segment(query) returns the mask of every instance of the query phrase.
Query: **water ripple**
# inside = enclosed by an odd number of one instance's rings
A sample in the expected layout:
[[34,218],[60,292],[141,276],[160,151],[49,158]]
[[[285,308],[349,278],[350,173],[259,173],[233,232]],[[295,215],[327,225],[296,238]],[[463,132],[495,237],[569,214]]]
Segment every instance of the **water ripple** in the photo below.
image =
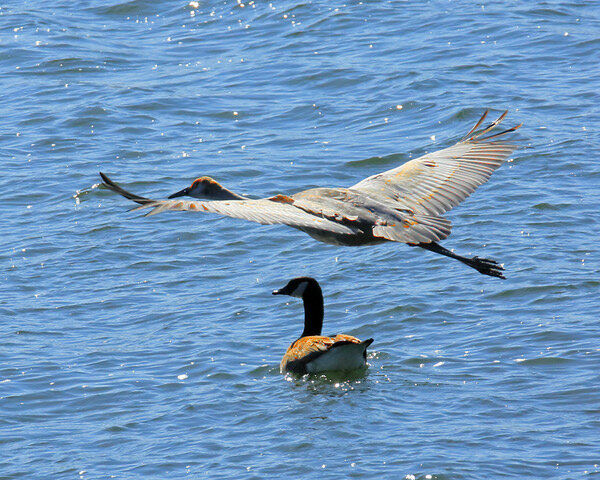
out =
[[[4,37],[0,140],[5,154],[0,189],[3,194],[0,315],[4,346],[0,355],[1,478],[357,478],[454,479],[497,478],[575,478],[598,475],[597,302],[599,255],[596,239],[599,170],[593,160],[600,144],[594,121],[598,116],[598,14],[586,4],[551,2],[518,6],[396,2],[333,4],[302,2],[152,2],[116,0],[99,5],[58,2],[46,10],[30,2],[2,7]],[[101,170],[132,191],[162,198],[190,184],[197,176],[210,175],[236,191],[258,197],[322,186],[345,186],[457,141],[485,108],[511,111],[506,123],[524,123],[515,140],[524,147],[463,205],[448,213],[454,232],[444,244],[462,254],[489,256],[505,263],[508,279],[502,282],[477,275],[456,262],[402,245],[347,249],[318,244],[297,230],[191,214],[166,214],[148,218],[129,212],[127,201],[98,186]],[[279,374],[279,360],[302,329],[302,307],[297,301],[277,302],[269,293],[297,275],[313,275],[323,283],[326,300],[325,330],[374,338],[366,371],[353,376],[284,377]]]

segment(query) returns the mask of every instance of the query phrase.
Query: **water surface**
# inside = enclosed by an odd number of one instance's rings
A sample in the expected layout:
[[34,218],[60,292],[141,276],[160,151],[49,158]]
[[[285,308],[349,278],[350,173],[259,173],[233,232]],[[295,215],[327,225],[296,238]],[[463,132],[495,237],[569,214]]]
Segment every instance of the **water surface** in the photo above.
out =
[[[510,4],[455,2],[181,2],[105,2],[12,2],[0,9],[0,58],[1,234],[0,469],[1,479],[210,478],[390,478],[453,480],[492,478],[584,478],[600,476],[599,289],[598,207],[599,203],[600,11],[588,2],[525,2]],[[506,125],[525,124],[514,138],[524,147],[466,202],[448,214],[455,228],[444,245],[460,254],[492,257],[505,263],[507,281],[483,276],[447,258],[395,243],[355,249],[321,245],[299,231],[281,226],[270,227],[208,215],[172,213],[147,218],[128,212],[129,202],[97,186],[99,169],[137,193],[164,197],[188,185],[197,176],[209,174],[236,192],[257,196],[289,193],[316,186],[344,186],[459,140],[487,107],[495,114],[509,108]],[[312,275],[322,283],[326,300],[325,330],[375,338],[366,375],[348,378],[285,379],[277,368],[286,347],[301,331],[302,308],[296,300],[270,296],[270,292],[298,275]]]

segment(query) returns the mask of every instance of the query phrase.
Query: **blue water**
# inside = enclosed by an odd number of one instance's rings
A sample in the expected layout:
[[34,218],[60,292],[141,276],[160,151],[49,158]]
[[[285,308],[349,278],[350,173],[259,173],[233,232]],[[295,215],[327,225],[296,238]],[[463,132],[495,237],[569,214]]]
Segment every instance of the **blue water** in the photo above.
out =
[[[0,225],[0,479],[272,478],[335,479],[575,479],[600,477],[599,207],[600,203],[600,9],[592,2],[301,2],[112,1],[104,2],[11,2],[0,9],[0,147],[2,151]],[[234,191],[259,197],[319,186],[344,186],[459,140],[487,107],[495,114],[510,109],[505,125],[525,124],[514,137],[523,147],[469,199],[448,214],[455,228],[443,245],[461,254],[493,257],[506,265],[507,281],[483,276],[455,261],[401,244],[356,248],[327,246],[294,229],[190,213],[167,213],[147,218],[127,212],[130,202],[98,186],[100,169],[133,192],[162,198],[188,185],[199,175],[210,175]],[[326,304],[325,332],[375,338],[364,376],[293,379],[278,374],[280,357],[302,329],[302,306],[269,293],[299,274],[315,276],[323,286]]]

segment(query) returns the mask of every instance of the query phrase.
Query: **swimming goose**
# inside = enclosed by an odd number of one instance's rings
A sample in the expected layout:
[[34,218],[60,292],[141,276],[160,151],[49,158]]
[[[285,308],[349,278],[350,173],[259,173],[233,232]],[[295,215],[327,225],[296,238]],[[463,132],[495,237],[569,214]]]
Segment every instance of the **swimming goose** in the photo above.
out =
[[273,295],[288,295],[303,299],[305,314],[304,329],[301,335],[287,350],[280,364],[280,369],[282,373],[288,372],[296,374],[316,373],[326,371],[353,370],[366,367],[366,349],[373,342],[373,338],[362,341],[355,337],[343,334],[339,334],[333,337],[321,336],[324,311],[322,291],[317,281],[309,277],[300,277],[290,280],[288,284],[281,289],[273,291]]
[[[497,138],[519,129],[521,125],[484,137],[505,118],[507,111],[486,127],[477,132],[487,115],[487,110],[472,129],[456,145],[421,156],[393,169],[369,177],[348,188],[312,188],[289,196],[281,194],[261,199],[251,199],[230,191],[210,177],[197,178],[190,187],[171,195],[169,200],[152,200],[126,191],[100,172],[104,186],[141,205],[132,210],[153,208],[147,215],[153,215],[166,210],[181,210],[214,213],[264,224],[285,224],[298,229],[324,243],[349,246],[369,245],[392,241],[419,247],[458,260],[483,274],[504,279],[503,266],[493,260],[478,257],[468,258],[456,254],[436,243],[447,238],[451,230],[451,222],[442,215],[464,200],[480,185],[486,182],[492,174],[518,146]],[[174,199],[182,196],[209,199],[202,201]]]

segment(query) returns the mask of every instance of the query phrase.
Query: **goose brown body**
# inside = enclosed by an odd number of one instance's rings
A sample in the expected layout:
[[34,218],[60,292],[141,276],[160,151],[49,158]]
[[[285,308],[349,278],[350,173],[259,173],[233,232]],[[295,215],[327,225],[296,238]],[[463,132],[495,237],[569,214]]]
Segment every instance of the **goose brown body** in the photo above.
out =
[[338,334],[334,337],[320,336],[311,336],[299,338],[289,346],[280,364],[280,371],[301,374],[309,373],[309,365],[319,357],[335,348],[350,344],[364,345],[362,361],[357,357],[351,365],[358,365],[357,367],[349,368],[340,368],[340,370],[350,370],[365,366],[366,358],[366,348],[372,343],[373,339],[370,339],[364,342],[353,336],[342,334]]

